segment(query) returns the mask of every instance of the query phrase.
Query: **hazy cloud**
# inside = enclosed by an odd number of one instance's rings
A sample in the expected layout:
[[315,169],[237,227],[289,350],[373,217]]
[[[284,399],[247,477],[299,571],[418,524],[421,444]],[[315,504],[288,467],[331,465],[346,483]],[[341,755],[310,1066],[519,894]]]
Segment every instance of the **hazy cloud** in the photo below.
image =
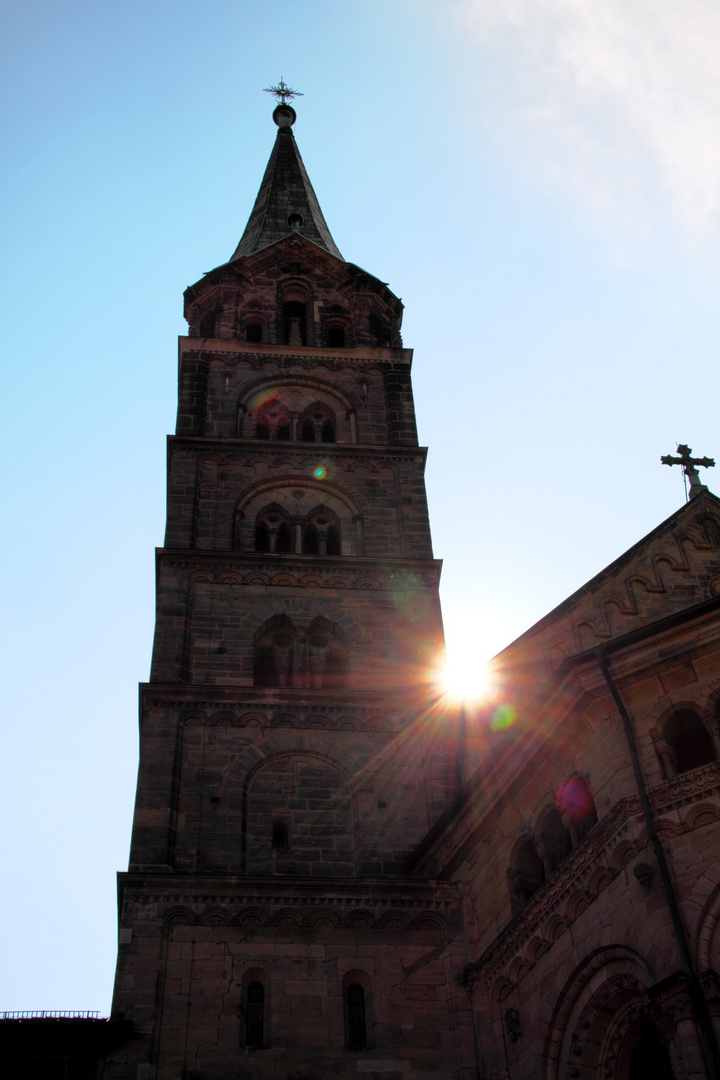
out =
[[537,150],[542,169],[556,171],[556,179],[572,184],[597,205],[612,203],[639,214],[660,196],[666,207],[669,202],[684,224],[697,230],[720,218],[720,5],[714,0],[459,0],[453,6],[460,26],[487,55],[478,59],[503,72],[503,93],[513,109],[537,135]]

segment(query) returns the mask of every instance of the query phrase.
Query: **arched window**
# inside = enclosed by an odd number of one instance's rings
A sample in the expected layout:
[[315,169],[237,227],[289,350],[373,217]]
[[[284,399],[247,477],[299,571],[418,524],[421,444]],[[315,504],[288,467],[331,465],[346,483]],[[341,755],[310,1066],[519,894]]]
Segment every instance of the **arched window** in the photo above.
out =
[[255,543],[254,545],[255,551],[261,553],[270,552],[270,533],[268,524],[261,519],[256,525],[255,536]]
[[305,525],[303,529],[303,554],[317,555],[319,553],[317,528],[311,523]]
[[367,1044],[366,1033],[365,994],[362,986],[358,983],[351,983],[347,988],[348,1043],[350,1049],[359,1050],[365,1049]]
[[538,891],[545,881],[545,873],[543,863],[537,852],[531,836],[526,836],[522,841],[516,851],[513,865],[509,872],[512,910],[514,914],[519,913],[529,902],[534,894]]
[[347,651],[338,626],[320,615],[310,623],[305,638],[307,653],[307,673],[309,685],[317,689],[336,689],[345,686],[347,667]]
[[254,660],[254,685],[272,687],[308,686],[318,689],[334,689],[345,685],[347,669],[347,651],[339,626],[320,615],[313,619],[304,634],[299,637],[291,620],[285,615],[275,615],[262,626],[255,637]]
[[371,344],[375,346],[388,347],[391,342],[391,333],[390,326],[386,319],[381,318],[374,314],[369,315],[369,327]]
[[336,426],[335,415],[329,407],[318,401],[307,409],[300,420],[300,437],[303,442],[317,442],[334,443],[336,439]]
[[278,395],[274,395],[258,408],[256,414],[256,438],[261,439],[273,439],[281,441],[289,441],[291,437],[291,422],[289,410],[286,405]]
[[263,328],[261,323],[254,321],[246,324],[245,331],[245,340],[249,343],[261,343],[263,339]]
[[335,525],[329,525],[327,532],[327,555],[341,555],[340,534],[339,528]]
[[711,738],[699,715],[691,709],[682,709],[674,713],[664,724],[664,735],[673,757],[677,775],[716,761],[716,757]]
[[301,422],[301,441],[308,442],[315,442],[315,425],[311,419],[307,418]]
[[303,525],[303,553],[308,554],[331,555],[341,555],[341,535],[337,516],[325,506],[321,506],[310,514]]
[[298,300],[287,300],[283,306],[283,321],[284,343],[291,345],[307,345],[306,312],[306,304]]
[[278,506],[274,504],[260,512],[256,521],[255,536],[255,551],[263,553],[291,553],[293,549],[292,534],[292,525],[286,513]]
[[285,687],[293,685],[295,670],[295,652],[296,636],[295,629],[290,619],[284,615],[276,615],[266,622],[256,636],[254,654],[254,685],[269,687]]
[[366,972],[359,970],[350,970],[343,975],[342,986],[344,1009],[345,1045],[347,1049],[360,1051],[372,1048],[374,1023],[373,1018],[372,984]]
[[241,982],[241,1012],[244,1022],[240,1035],[240,1042],[249,1048],[258,1049],[269,1046],[271,1033],[271,984],[269,974],[264,968],[252,967],[244,971]]
[[543,816],[540,832],[543,864],[546,878],[551,876],[571,852],[572,846],[569,832],[563,823],[558,810],[553,808]]
[[211,309],[202,316],[199,329],[199,336],[204,337],[214,337],[216,331],[217,313],[215,309]]
[[339,646],[331,646],[325,664],[322,684],[324,688],[339,688],[343,686],[345,682],[346,672],[346,656],[344,650]]
[[290,525],[286,523],[282,523],[278,528],[276,539],[276,545],[275,549],[277,553],[292,553],[292,533]]
[[585,781],[579,777],[573,777],[565,783],[558,794],[557,801],[567,820],[572,847],[577,846],[589,831],[597,822],[597,814],[593,798]]
[[251,1047],[262,1047],[264,1043],[264,1005],[265,995],[262,983],[255,981],[248,984],[247,993],[246,1016],[246,1046]]

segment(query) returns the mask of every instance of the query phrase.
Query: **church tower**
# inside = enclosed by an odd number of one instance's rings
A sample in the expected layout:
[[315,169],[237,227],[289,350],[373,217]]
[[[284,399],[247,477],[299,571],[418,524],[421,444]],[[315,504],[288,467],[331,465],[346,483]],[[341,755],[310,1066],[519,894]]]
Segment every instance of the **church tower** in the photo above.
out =
[[380,280],[344,259],[330,234],[293,137],[294,112],[286,87],[272,116],[279,130],[246,230],[230,260],[186,290],[184,305],[190,333],[180,340],[178,426],[168,445],[167,532],[157,556],[157,617],[150,683],[141,686],[140,762],[129,871],[119,877],[119,956],[112,1016],[132,1022],[132,1040],[107,1060],[105,1077],[150,1080],[337,1076],[471,1075],[473,1055],[467,998],[456,977],[465,962],[457,889],[410,876],[407,859],[458,792],[459,774],[452,734],[433,702],[433,674],[443,643],[438,591],[440,564],[433,558],[424,484],[425,450],[418,445],[410,377],[412,353],[401,342],[402,303]]

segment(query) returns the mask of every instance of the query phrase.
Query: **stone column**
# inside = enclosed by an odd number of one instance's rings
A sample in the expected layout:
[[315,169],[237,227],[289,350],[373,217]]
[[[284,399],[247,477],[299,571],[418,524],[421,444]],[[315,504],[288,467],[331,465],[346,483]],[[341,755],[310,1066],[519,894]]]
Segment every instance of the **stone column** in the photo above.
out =
[[356,554],[360,556],[365,555],[364,538],[364,529],[362,515],[356,515],[353,519],[356,531],[356,543],[357,547]]
[[720,761],[720,720],[717,718],[713,718],[706,721],[705,725],[710,735],[716,759]]
[[664,777],[666,779],[670,779],[677,775],[675,756],[663,735],[653,739],[655,749],[661,763]]

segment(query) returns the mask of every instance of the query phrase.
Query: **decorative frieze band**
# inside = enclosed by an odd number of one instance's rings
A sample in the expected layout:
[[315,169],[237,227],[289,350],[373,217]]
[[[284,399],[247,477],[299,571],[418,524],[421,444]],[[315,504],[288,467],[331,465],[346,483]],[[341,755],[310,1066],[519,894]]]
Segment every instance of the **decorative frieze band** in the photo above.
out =
[[202,359],[219,360],[227,364],[242,363],[251,368],[266,369],[272,364],[283,370],[295,368],[317,373],[319,359],[324,370],[336,372],[351,370],[366,369],[370,366],[382,367],[387,364],[396,365],[400,363],[410,365],[413,350],[401,348],[388,348],[370,347],[353,350],[352,355],[338,353],[333,355],[324,347],[320,349],[310,346],[301,353],[288,351],[287,347],[267,348],[262,352],[239,351],[235,342],[227,341],[227,350],[221,347],[198,349],[182,348],[183,359]]
[[237,896],[231,902],[226,895],[156,894],[133,898],[136,903],[161,907],[160,915],[165,926],[182,925],[206,926],[221,925],[248,927],[302,927],[310,929],[325,926],[343,929],[368,929],[413,930],[443,932],[458,923],[459,909],[449,900],[434,900],[428,897],[416,898],[380,899],[369,896],[339,896],[323,897],[301,896],[289,892],[272,898],[256,895]]
[[224,701],[193,700],[157,697],[144,699],[146,706],[155,709],[162,709],[176,714],[180,705],[180,718],[185,724],[205,726],[223,726],[257,728],[286,728],[393,733],[401,729],[413,716],[413,712],[370,708],[344,708],[340,705],[309,705],[301,710],[281,704],[258,702],[239,704],[237,699]]
[[309,567],[306,562],[294,561],[284,554],[282,568],[278,568],[277,560],[254,558],[247,553],[223,551],[214,553],[210,559],[205,551],[196,558],[191,554],[180,556],[175,553],[166,559],[166,565],[170,568],[193,572],[201,571],[213,575],[212,582],[243,586],[262,585],[276,585],[282,587],[322,588],[347,590],[386,591],[400,593],[417,589],[418,584],[429,590],[437,588],[441,565],[434,561],[420,569],[414,567],[342,565],[339,557],[335,562]]

